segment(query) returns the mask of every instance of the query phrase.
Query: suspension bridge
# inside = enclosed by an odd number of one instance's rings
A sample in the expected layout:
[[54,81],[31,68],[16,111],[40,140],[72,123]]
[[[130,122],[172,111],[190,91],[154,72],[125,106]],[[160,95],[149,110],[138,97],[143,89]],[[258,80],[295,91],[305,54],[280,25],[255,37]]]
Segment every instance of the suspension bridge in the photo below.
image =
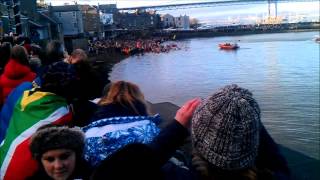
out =
[[164,5],[150,6],[131,7],[129,8],[118,8],[118,10],[123,11],[133,11],[139,9],[139,10],[143,10],[150,11],[148,10],[158,11],[173,10],[180,9],[201,8],[205,7],[226,6],[238,5],[259,4],[268,3],[269,5],[272,4],[276,4],[282,2],[287,2],[285,3],[292,2],[315,2],[320,0],[218,0],[212,1],[201,2],[191,3],[171,4]]

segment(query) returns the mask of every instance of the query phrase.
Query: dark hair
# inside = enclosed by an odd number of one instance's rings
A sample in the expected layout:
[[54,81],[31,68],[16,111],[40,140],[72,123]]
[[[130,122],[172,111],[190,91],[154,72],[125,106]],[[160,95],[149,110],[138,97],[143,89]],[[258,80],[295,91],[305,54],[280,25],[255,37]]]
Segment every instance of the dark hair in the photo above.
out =
[[249,180],[266,179],[273,179],[273,176],[271,171],[267,169],[259,169],[255,166],[238,170],[224,170],[215,166],[211,164],[202,157],[195,150],[193,153],[192,163],[200,179],[206,180],[225,179]]
[[19,45],[16,45],[12,48],[11,53],[11,58],[16,61],[20,63],[21,64],[29,66],[29,63],[27,51],[24,47]]
[[78,86],[79,88],[79,80],[74,66],[70,64],[60,61],[61,62],[56,62],[48,66],[44,71],[40,78],[41,80],[41,86],[40,90],[47,92],[51,92],[56,94],[65,98],[69,101],[78,96],[77,92],[79,91]]
[[46,57],[44,61],[43,62],[42,61],[43,65],[47,65],[51,64],[55,62],[62,61],[64,57],[64,47],[62,43],[59,41],[56,40],[49,42],[46,48]]
[[44,58],[45,60],[45,54],[42,48],[39,46],[35,44],[31,44],[31,50],[33,54],[34,55],[38,55],[39,59],[42,61]]
[[0,49],[0,69],[3,68],[4,68],[4,67],[7,63],[9,61],[11,52],[11,43],[9,42],[3,42],[5,43],[1,44]]
[[104,85],[100,77],[97,72],[91,64],[87,61],[80,61],[74,64],[73,64],[76,70],[78,76],[80,80],[80,85],[82,90],[78,93],[81,93],[81,97],[80,98],[84,100],[95,99],[93,98],[101,97],[101,91]]

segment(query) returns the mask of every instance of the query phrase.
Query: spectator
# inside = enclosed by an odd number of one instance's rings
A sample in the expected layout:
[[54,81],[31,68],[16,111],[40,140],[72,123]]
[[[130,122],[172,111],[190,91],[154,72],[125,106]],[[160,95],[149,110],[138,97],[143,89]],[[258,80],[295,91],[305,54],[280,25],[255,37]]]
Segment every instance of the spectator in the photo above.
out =
[[162,130],[158,136],[148,145],[137,143],[130,144],[119,150],[109,157],[101,162],[101,164],[96,168],[91,177],[92,180],[104,179],[115,180],[120,180],[127,179],[128,176],[133,179],[145,180],[150,179],[159,180],[163,179],[182,180],[187,180],[195,178],[193,173],[185,167],[180,167],[168,161],[175,151],[184,141],[184,140],[189,134],[188,130],[193,112],[200,103],[200,99],[193,99],[184,104],[177,112],[174,121]]
[[[102,97],[99,103],[98,111],[95,114],[93,118],[93,122],[82,129],[86,132],[86,139],[85,158],[94,166],[98,165],[102,160],[108,157],[117,150],[128,144],[135,143],[141,143],[146,144],[151,142],[155,136],[157,136],[160,130],[157,125],[160,121],[159,115],[151,116],[147,116],[149,115],[142,92],[140,90],[136,84],[123,81],[119,81],[112,84],[108,93],[107,97]],[[101,140],[108,136],[108,140]]]
[[33,179],[37,180],[42,179],[52,179],[56,180],[65,179],[87,179],[90,173],[90,168],[86,163],[83,158],[84,136],[83,132],[78,128],[69,128],[65,126],[47,125],[39,128],[32,136],[30,143],[30,150],[34,159],[37,160],[40,167],[38,171],[29,178],[27,178],[31,180]]
[[92,119],[94,121],[105,118],[121,116],[145,116],[150,114],[149,109],[143,95],[138,86],[130,82],[122,81],[118,81],[111,84],[110,88],[108,91],[107,95],[102,97],[98,103],[99,106],[97,111],[94,115]]
[[74,66],[63,62],[56,62],[48,67],[44,74],[40,77],[42,84],[41,88],[34,88],[23,92],[20,98],[18,98],[16,103],[8,102],[7,101],[4,107],[9,103],[15,107],[8,107],[8,109],[13,111],[11,113],[11,117],[4,119],[1,117],[0,121],[1,125],[6,124],[9,126],[4,128],[5,136],[0,147],[0,166],[1,168],[0,179],[23,179],[33,174],[37,169],[36,162],[32,158],[28,146],[29,139],[38,127],[48,124],[69,124],[72,119],[72,112],[68,102],[71,102],[73,98],[75,98],[78,87],[78,78]]
[[62,61],[65,57],[65,50],[63,45],[60,41],[54,40],[47,44],[46,51],[46,57],[42,63],[42,64],[46,66],[51,64],[55,62]]
[[42,62],[41,64],[43,57],[44,59],[44,53],[41,48],[40,46],[33,44],[31,44],[30,57],[29,61],[31,69],[33,70],[31,71],[38,73],[39,70],[42,64]]
[[90,120],[97,109],[97,104],[90,101],[91,100],[101,96],[101,92],[103,88],[104,84],[103,82],[91,65],[86,61],[78,61],[77,63],[73,64],[75,66],[77,74],[80,80],[79,89],[76,93],[78,93],[78,98],[76,99],[72,102],[73,106],[74,114],[75,124],[74,125],[83,127],[89,124]]
[[84,50],[80,49],[75,49],[71,54],[68,59],[68,63],[73,64],[78,63],[78,62],[87,60],[88,57],[87,56],[86,52]]
[[[193,163],[201,179],[270,179],[274,178],[279,179],[289,179],[289,171],[285,160],[280,153],[278,148],[266,131],[263,126],[260,119],[260,109],[251,92],[236,85],[226,86],[226,87],[204,100],[197,109],[192,119],[192,143],[194,152]],[[269,144],[269,147],[262,149],[259,147],[264,147]],[[271,158],[273,162],[268,162]]]
[[6,98],[12,90],[13,89],[23,82],[27,81],[31,82],[35,79],[36,75],[36,74],[31,71],[29,64],[28,56],[26,51],[24,47],[17,45],[12,48],[11,57],[9,61],[6,65],[3,73],[0,77],[0,88],[2,88],[2,95],[2,100],[4,103]]

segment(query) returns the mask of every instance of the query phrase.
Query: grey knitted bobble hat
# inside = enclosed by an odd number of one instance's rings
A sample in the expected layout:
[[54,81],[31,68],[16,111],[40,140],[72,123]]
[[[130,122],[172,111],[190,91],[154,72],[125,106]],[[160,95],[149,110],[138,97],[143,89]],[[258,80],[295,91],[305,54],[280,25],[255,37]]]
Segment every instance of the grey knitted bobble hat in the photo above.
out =
[[254,166],[255,158],[256,159],[259,142],[260,114],[260,109],[251,92],[236,85],[228,85],[221,89],[217,92],[203,101],[198,107],[195,112],[192,119],[192,144],[195,151],[209,162],[212,166],[225,170],[239,170]]
[[72,128],[70,128],[66,126],[60,126],[49,124],[39,128],[33,135],[31,138],[29,147],[33,157],[38,160],[41,159],[42,154],[50,150],[61,149],[70,149],[76,152],[77,155],[82,155],[84,147],[85,141],[85,136],[81,129],[76,127]]

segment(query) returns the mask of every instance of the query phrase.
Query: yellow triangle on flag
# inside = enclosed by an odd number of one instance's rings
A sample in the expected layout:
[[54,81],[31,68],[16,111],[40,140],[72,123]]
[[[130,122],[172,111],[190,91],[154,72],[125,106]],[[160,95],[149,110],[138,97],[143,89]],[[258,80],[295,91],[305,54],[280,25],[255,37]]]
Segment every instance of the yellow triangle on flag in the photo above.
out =
[[38,91],[33,93],[33,94],[30,95],[30,92],[32,91],[24,91],[21,101],[21,110],[24,111],[24,110],[28,104],[29,104],[40,99],[49,94],[53,94],[52,93],[46,92],[42,92]]

